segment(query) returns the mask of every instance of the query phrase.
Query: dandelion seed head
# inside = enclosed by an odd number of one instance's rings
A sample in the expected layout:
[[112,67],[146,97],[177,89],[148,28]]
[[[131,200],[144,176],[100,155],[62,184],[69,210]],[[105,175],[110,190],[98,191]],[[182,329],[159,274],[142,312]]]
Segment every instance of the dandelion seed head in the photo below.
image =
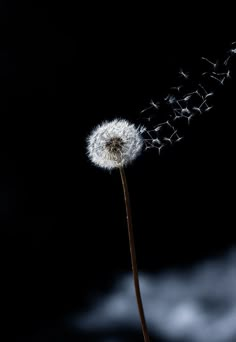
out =
[[116,119],[109,122],[107,121],[103,123],[95,128],[90,135],[87,140],[87,147],[88,155],[90,159],[94,164],[98,166],[106,169],[110,169],[122,167],[127,165],[130,163],[141,153],[143,145],[143,139],[141,135],[140,130],[126,120],[122,119]]

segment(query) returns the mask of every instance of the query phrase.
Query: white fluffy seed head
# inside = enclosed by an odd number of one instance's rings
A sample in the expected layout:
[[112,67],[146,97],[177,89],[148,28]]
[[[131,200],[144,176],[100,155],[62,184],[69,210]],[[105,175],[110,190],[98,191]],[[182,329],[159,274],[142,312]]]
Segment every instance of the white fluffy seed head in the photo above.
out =
[[90,159],[94,164],[103,168],[110,169],[117,168],[125,166],[133,161],[141,152],[143,145],[143,139],[139,131],[134,124],[130,124],[127,120],[121,119],[116,119],[109,122],[105,122],[95,128],[90,135],[87,140],[87,147],[88,155]]

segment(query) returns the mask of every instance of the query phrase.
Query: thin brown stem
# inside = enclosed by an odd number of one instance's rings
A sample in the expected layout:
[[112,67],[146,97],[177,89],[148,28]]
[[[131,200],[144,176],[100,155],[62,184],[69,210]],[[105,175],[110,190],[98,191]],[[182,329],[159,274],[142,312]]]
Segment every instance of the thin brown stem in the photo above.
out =
[[119,168],[122,182],[125,203],[126,209],[127,221],[129,240],[130,252],[131,256],[131,260],[133,275],[134,284],[136,297],[141,323],[144,340],[146,342],[150,342],[150,340],[147,328],[144,312],[141,295],[139,283],[138,271],[136,257],[134,238],[132,222],[131,210],[129,194],[128,189],[124,168],[122,167]]

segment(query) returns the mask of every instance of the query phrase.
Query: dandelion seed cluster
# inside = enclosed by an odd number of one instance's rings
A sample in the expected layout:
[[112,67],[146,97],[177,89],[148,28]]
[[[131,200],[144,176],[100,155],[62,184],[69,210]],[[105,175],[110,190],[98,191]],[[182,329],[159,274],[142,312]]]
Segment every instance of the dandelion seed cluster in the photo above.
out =
[[180,69],[179,74],[179,84],[172,86],[169,92],[162,98],[151,100],[148,106],[140,111],[140,117],[142,125],[140,130],[144,140],[144,150],[153,149],[158,149],[159,155],[163,148],[171,145],[183,139],[182,133],[185,128],[184,122],[190,124],[194,117],[210,111],[214,106],[213,98],[218,93],[218,88],[224,86],[227,80],[231,79],[232,62],[236,55],[236,41],[231,43],[231,48],[222,56],[217,60],[212,60],[205,57],[200,57],[204,68],[199,75],[195,75],[195,80],[190,73]]
[[136,128],[134,124],[129,123],[127,120],[121,119],[116,119],[109,122],[105,122],[95,128],[90,135],[87,140],[87,147],[88,155],[90,159],[94,164],[98,166],[106,169],[110,169],[117,168],[125,166],[133,161],[141,153],[143,145],[143,139],[138,128]]

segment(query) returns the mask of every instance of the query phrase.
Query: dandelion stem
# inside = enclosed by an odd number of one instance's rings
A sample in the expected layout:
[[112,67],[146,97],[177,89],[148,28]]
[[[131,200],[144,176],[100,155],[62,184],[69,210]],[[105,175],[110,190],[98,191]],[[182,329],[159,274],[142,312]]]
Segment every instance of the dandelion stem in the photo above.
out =
[[134,238],[132,222],[131,210],[130,201],[127,183],[125,172],[123,167],[119,167],[121,178],[123,188],[125,204],[126,208],[127,221],[129,240],[130,252],[131,256],[131,260],[133,275],[134,284],[136,297],[141,323],[144,340],[146,342],[150,342],[144,312],[141,295],[139,283],[138,271],[136,257]]

